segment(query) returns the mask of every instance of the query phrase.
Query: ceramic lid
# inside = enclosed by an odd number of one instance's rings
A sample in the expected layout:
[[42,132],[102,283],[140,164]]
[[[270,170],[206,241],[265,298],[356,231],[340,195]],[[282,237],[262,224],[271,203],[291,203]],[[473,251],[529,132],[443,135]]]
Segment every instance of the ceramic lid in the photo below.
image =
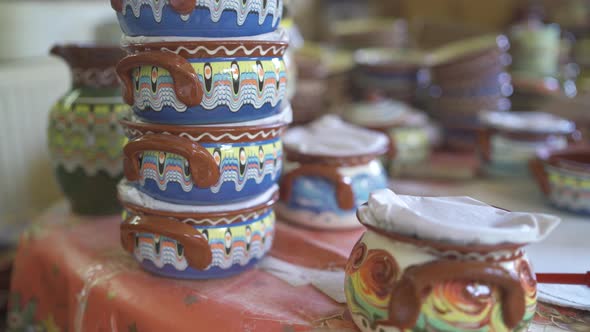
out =
[[483,124],[496,129],[514,132],[523,132],[539,134],[571,134],[575,129],[575,124],[571,121],[554,115],[549,113],[539,112],[506,112],[491,111],[480,113],[480,119]]
[[381,133],[346,123],[336,115],[326,115],[305,126],[296,127],[291,129],[286,132],[283,138],[283,144],[289,150],[302,155],[309,155],[325,157],[351,157],[375,154],[380,154],[386,151],[389,143],[387,136]]
[[354,124],[365,127],[376,128],[384,128],[398,126],[404,126],[415,127],[427,125],[428,121],[426,114],[416,110],[407,104],[399,101],[391,100],[386,100],[377,102],[363,102],[352,104],[347,108],[343,116],[345,120]]
[[274,198],[278,191],[278,186],[276,185],[262,194],[253,199],[246,201],[237,203],[220,205],[205,205],[201,206],[195,205],[185,205],[175,204],[158,200],[142,192],[132,185],[126,180],[122,180],[117,187],[119,198],[123,204],[131,204],[146,209],[156,211],[177,213],[184,214],[209,214],[237,212],[260,206],[263,206]]
[[551,233],[559,224],[560,218],[551,215],[519,212],[511,212],[494,207],[469,197],[423,197],[398,195],[387,189],[383,189],[372,193],[367,204],[359,208],[358,213],[359,217],[363,223],[384,231],[425,240],[464,245],[480,245],[525,244],[541,241]]

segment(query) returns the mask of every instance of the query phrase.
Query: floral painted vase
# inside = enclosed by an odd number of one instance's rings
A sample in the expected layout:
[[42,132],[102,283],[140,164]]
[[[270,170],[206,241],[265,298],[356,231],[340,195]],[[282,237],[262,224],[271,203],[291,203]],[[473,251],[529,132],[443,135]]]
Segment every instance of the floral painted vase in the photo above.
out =
[[356,208],[367,200],[370,192],[387,187],[387,176],[379,157],[388,150],[388,138],[383,134],[347,124],[335,116],[325,116],[304,127],[296,127],[287,131],[283,139],[286,149],[286,159],[285,174],[281,179],[281,199],[276,208],[280,217],[290,222],[308,227],[319,229],[347,229],[361,227],[355,216]]
[[59,184],[62,190],[71,202],[72,210],[76,213],[84,215],[104,215],[118,213],[121,209],[116,197],[116,185],[123,175],[122,151],[126,138],[118,121],[127,114],[129,108],[123,100],[115,68],[118,61],[124,57],[125,53],[117,47],[83,46],[55,46],[50,52],[64,59],[72,70],[73,88],[53,106],[49,116],[49,149]]
[[132,254],[144,269],[158,275],[174,278],[191,279],[209,279],[227,277],[240,273],[252,267],[270,250],[274,238],[275,220],[273,206],[278,198],[278,189],[276,185],[251,200],[235,204],[211,206],[181,206],[155,200],[124,181],[119,185],[119,196],[125,208],[121,230],[121,239],[123,247]]
[[124,33],[131,36],[163,36],[208,37],[214,38],[227,37],[250,36],[271,32],[278,28],[283,12],[283,0],[174,0],[170,1],[160,0],[111,0],[111,6],[117,12],[120,25]]
[[252,39],[180,39],[170,38],[124,37],[123,46],[131,54],[119,63],[117,71],[124,85],[124,101],[133,106],[134,114],[141,120],[154,123],[196,125],[250,121],[275,115],[280,112],[287,88],[287,72],[284,57],[288,44],[282,30]]
[[[349,309],[354,322],[362,332],[379,332],[410,331],[415,332],[438,331],[466,332],[471,331],[526,331],[534,316],[537,300],[537,281],[522,246],[534,241],[531,237],[544,237],[557,226],[559,219],[553,216],[539,215],[528,218],[517,212],[512,218],[508,211],[500,210],[468,198],[433,198],[401,196],[390,199],[401,204],[387,204],[389,197],[381,195],[359,209],[359,220],[367,229],[354,247],[346,267],[345,292]],[[516,224],[525,219],[533,227],[517,228]],[[480,221],[487,218],[494,219],[497,224],[485,226]],[[409,221],[396,229],[389,226],[405,219]],[[480,217],[481,209],[489,210],[488,217]],[[450,208],[441,207],[440,203],[449,200]],[[512,225],[502,225],[502,220],[512,220]],[[450,217],[445,229],[443,218]],[[469,219],[478,215],[478,220]],[[423,235],[428,232],[432,237]]]

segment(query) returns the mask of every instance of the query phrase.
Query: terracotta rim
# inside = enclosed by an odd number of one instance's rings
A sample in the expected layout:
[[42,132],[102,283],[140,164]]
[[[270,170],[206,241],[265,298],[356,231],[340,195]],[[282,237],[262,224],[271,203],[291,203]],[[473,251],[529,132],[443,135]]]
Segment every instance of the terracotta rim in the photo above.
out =
[[125,53],[119,46],[109,45],[77,44],[65,44],[63,45],[54,45],[50,51],[50,54],[61,57],[73,68],[94,68],[99,69],[114,68],[121,59],[125,57]]
[[171,125],[156,124],[137,122],[126,120],[121,120],[120,122],[126,130],[137,131],[141,134],[152,133],[166,133],[179,136],[189,135],[194,137],[203,136],[194,140],[200,143],[206,142],[209,143],[221,143],[230,141],[235,142],[250,142],[261,141],[275,138],[280,136],[286,129],[289,124],[281,122],[273,124],[256,126],[242,127],[217,127],[205,126]]
[[[386,231],[365,223],[359,215],[360,208],[357,212],[358,221],[369,230],[389,238],[395,241],[406,243],[419,247],[426,247],[434,249],[441,252],[454,251],[464,254],[475,252],[479,254],[487,254],[499,251],[516,251],[528,244],[520,244],[506,243],[494,245],[474,244],[462,246],[456,244],[440,242],[424,239],[420,239],[413,237],[404,236],[400,234]],[[367,206],[367,203],[366,203],[361,206]]]
[[585,145],[575,146],[560,150],[540,150],[537,155],[538,159],[551,166],[562,169],[567,170],[584,172],[590,174],[590,145],[586,144]]
[[[178,220],[193,219],[198,222],[201,219],[216,219],[227,218],[252,213],[259,211],[265,211],[263,213],[272,208],[279,201],[279,191],[276,191],[270,200],[262,204],[244,209],[227,212],[203,213],[181,213],[157,210],[147,208],[128,202],[123,201],[119,195],[119,200],[125,209],[127,209],[139,214],[143,214],[168,218],[173,218]],[[240,223],[244,220],[238,220],[230,223],[218,223],[215,225]],[[198,225],[212,225],[208,222],[202,222]]]

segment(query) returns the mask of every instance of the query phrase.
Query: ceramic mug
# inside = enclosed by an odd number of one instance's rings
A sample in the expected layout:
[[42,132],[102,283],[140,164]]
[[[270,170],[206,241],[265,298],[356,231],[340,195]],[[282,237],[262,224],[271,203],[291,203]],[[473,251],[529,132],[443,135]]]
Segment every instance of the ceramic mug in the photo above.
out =
[[251,36],[271,32],[278,28],[283,12],[283,0],[249,0],[245,1],[233,0],[173,0],[169,1],[159,0],[111,0],[111,6],[116,11],[121,28],[126,35],[135,36],[162,36],[211,37],[215,38],[224,37]]
[[124,169],[127,180],[134,181],[138,189],[159,200],[180,204],[195,205],[215,205],[247,200],[264,192],[275,185],[280,175],[282,166],[282,143],[280,137],[286,126],[283,122],[264,125],[240,126],[180,126],[158,125],[128,121],[122,121],[130,140],[124,149]]
[[542,149],[538,151],[537,158],[531,160],[529,166],[539,185],[543,192],[554,206],[563,210],[583,215],[590,215],[590,147],[586,146],[577,146],[561,150],[556,150]]
[[165,124],[209,124],[239,122],[265,118],[279,113],[286,93],[287,81],[286,67],[283,57],[288,45],[285,41],[212,41],[157,42],[127,44],[125,47],[131,54],[120,62],[117,69],[119,76],[124,84],[124,101],[133,106],[135,115],[144,121]]
[[356,208],[368,200],[371,191],[387,188],[387,175],[378,157],[386,151],[384,149],[381,153],[364,156],[335,158],[336,157],[304,156],[291,151],[287,152],[287,160],[296,165],[281,178],[281,201],[277,205],[277,213],[288,221],[305,226],[318,229],[347,229],[360,227],[355,215]]
[[278,198],[278,190],[275,186],[251,201],[237,204],[212,207],[185,207],[159,202],[144,194],[138,193],[130,194],[134,189],[124,182],[119,187],[119,196],[125,209],[121,231],[121,240],[123,247],[135,257],[143,269],[161,276],[186,279],[208,279],[228,277],[242,272],[252,267],[270,250],[274,238],[275,218],[272,206]]
[[364,223],[358,219],[368,228],[353,249],[346,267],[345,290],[348,306],[354,321],[363,332],[384,331],[473,331],[484,329],[499,331],[526,331],[535,314],[536,302],[536,279],[529,262],[520,245],[487,245],[465,246],[419,239],[385,231]]

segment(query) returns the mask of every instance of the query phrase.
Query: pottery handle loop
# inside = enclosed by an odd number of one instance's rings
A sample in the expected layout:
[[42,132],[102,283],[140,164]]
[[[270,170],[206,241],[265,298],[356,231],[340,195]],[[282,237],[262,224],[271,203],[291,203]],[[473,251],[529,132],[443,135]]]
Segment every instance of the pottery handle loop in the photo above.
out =
[[284,175],[281,185],[281,199],[287,201],[290,199],[294,182],[298,177],[305,176],[316,176],[328,180],[336,186],[336,197],[339,207],[344,210],[349,210],[355,207],[354,193],[353,192],[350,178],[344,176],[339,173],[337,166],[330,166],[310,164],[303,164],[296,169]]
[[537,181],[542,191],[547,195],[549,195],[551,191],[551,187],[550,185],[548,176],[545,170],[545,166],[543,160],[537,157],[529,161],[529,167],[530,171]]
[[121,60],[117,66],[117,74],[123,83],[124,91],[124,101],[130,105],[134,105],[134,87],[132,71],[141,66],[155,66],[163,68],[169,71],[174,83],[174,88],[176,95],[181,102],[188,106],[196,106],[201,103],[203,96],[203,91],[198,76],[193,67],[185,58],[175,53],[162,51],[151,51],[130,55]]
[[190,225],[166,218],[143,215],[139,216],[129,217],[121,224],[120,229],[121,242],[124,249],[133,254],[135,246],[135,238],[137,234],[146,233],[162,236],[172,239],[183,245],[185,249],[184,254],[189,265],[194,268],[200,270],[206,269],[212,262],[212,253],[207,238],[198,230]]
[[197,143],[177,136],[162,134],[147,134],[129,141],[124,148],[124,171],[126,178],[130,181],[137,181],[140,177],[140,167],[138,155],[145,151],[162,151],[177,154],[185,158],[189,162],[193,182],[199,187],[204,188],[210,187],[218,183],[220,176],[220,170],[212,155],[207,150]]
[[478,141],[480,149],[481,156],[485,162],[489,162],[492,158],[492,146],[491,139],[492,141],[493,131],[489,128],[482,128],[478,130]]
[[415,326],[420,314],[423,300],[431,288],[437,284],[443,282],[462,281],[467,282],[476,281],[499,287],[501,291],[502,311],[504,324],[510,329],[515,328],[522,320],[526,311],[525,300],[525,292],[518,277],[499,266],[494,266],[484,262],[440,260],[419,265],[415,265],[406,269],[403,275],[393,288],[389,307],[390,315],[389,321],[382,323],[402,329],[409,329]]

